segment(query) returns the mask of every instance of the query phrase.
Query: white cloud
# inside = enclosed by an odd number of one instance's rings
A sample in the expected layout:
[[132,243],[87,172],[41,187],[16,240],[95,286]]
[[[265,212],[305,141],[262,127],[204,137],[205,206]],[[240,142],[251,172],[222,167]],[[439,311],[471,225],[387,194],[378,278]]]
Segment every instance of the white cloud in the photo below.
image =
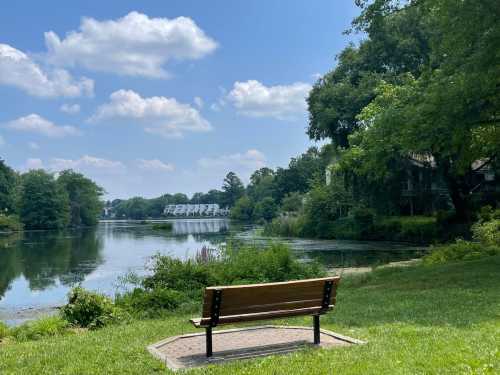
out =
[[204,105],[204,102],[202,98],[197,96],[196,96],[193,101],[194,101],[195,105],[200,109],[202,109]]
[[11,129],[21,131],[38,133],[45,136],[50,137],[63,137],[69,135],[78,135],[82,133],[75,127],[66,125],[62,126],[57,125],[50,121],[42,117],[37,114],[31,114],[6,123],[6,126]]
[[62,104],[60,108],[61,111],[66,113],[69,114],[75,114],[79,112],[80,112],[80,105],[78,104]]
[[144,98],[132,90],[120,90],[110,94],[110,102],[100,106],[88,122],[96,123],[105,120],[112,120],[139,121],[143,123],[146,132],[157,134],[167,138],[178,137],[182,136],[184,132],[202,132],[211,130],[211,126],[209,122],[201,116],[199,112],[188,104],[179,103],[175,98],[157,97]]
[[32,149],[34,150],[38,150],[40,148],[38,144],[35,142],[28,142],[28,146]]
[[42,169],[43,167],[43,163],[41,159],[35,158],[28,158],[25,163],[24,167],[22,168],[25,170]]
[[165,163],[157,159],[145,160],[147,159],[137,159],[137,164],[139,168],[144,170],[151,171],[171,172],[175,169],[173,164],[169,163]]
[[169,75],[162,67],[170,60],[198,59],[214,51],[217,47],[217,43],[203,32],[193,20],[187,17],[179,17],[174,19],[160,18],[150,18],[146,15],[134,11],[119,19],[101,21],[91,18],[83,18],[78,31],[68,32],[63,40],[53,31],[45,33],[45,41],[48,51],[48,58],[50,62],[64,66],[72,66],[79,65],[91,70],[115,73],[123,75],[163,78]]
[[306,111],[306,98],[311,88],[310,84],[301,82],[297,82],[290,85],[266,86],[260,82],[255,80],[251,80],[244,82],[235,82],[233,88],[226,97],[228,101],[232,103],[239,113],[253,117],[269,117],[281,120],[292,119],[304,114]]
[[12,86],[20,89],[31,95],[42,97],[56,97],[61,96],[68,97],[89,96],[93,96],[94,82],[90,79],[83,77],[76,81],[66,70],[60,69],[44,69],[23,52],[12,47],[6,44],[0,44],[0,84]]
[[96,170],[100,170],[107,173],[110,172],[119,172],[124,170],[125,166],[122,162],[100,158],[93,156],[85,155],[78,159],[73,159],[53,158],[50,160],[49,167],[51,170],[58,171],[69,169],[77,170],[82,171]]
[[261,168],[266,165],[266,158],[264,154],[258,150],[254,149],[250,149],[244,153],[238,153],[210,158],[206,157],[198,160],[198,165],[204,169],[226,169],[227,171],[231,170],[248,169],[253,170]]

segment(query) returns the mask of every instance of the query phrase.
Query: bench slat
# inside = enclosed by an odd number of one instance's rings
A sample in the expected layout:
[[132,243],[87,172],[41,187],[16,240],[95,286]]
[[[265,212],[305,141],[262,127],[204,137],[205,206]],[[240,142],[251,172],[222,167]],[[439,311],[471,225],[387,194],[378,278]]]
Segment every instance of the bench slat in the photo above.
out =
[[224,316],[231,315],[244,315],[280,311],[287,309],[296,310],[294,309],[316,308],[320,307],[322,302],[324,287],[326,281],[332,281],[334,285],[331,297],[331,305],[335,304],[335,296],[336,286],[339,281],[340,277],[329,277],[325,278],[262,284],[240,285],[217,287],[206,288],[205,293],[202,314],[202,319],[209,319],[211,315],[212,302],[214,290],[222,290],[222,302],[220,308],[220,313],[219,324],[222,324]]
[[[218,325],[233,323],[250,321],[270,319],[297,316],[317,314],[322,314],[327,311],[321,309],[321,307],[310,307],[308,308],[295,309],[285,310],[280,310],[269,312],[236,315],[222,316],[219,318]],[[197,327],[208,327],[210,324],[210,318],[200,318],[198,319],[191,319],[191,322]],[[329,310],[335,306],[330,304]]]

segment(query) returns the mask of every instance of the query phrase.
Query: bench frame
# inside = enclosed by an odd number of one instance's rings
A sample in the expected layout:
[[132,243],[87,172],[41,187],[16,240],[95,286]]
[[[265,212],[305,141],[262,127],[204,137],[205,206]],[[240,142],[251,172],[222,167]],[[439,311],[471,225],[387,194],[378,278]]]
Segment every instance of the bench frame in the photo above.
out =
[[[322,299],[321,306],[317,307],[277,311],[249,314],[248,316],[242,315],[233,316],[233,321],[221,324],[231,323],[241,321],[261,320],[281,317],[307,315],[313,315],[313,341],[315,345],[320,345],[320,316],[326,313],[335,306],[331,304],[332,292],[335,297],[336,291],[335,289],[340,279],[339,277],[330,277],[330,278],[307,280],[303,282],[324,280]],[[209,289],[213,291],[209,320],[203,318],[189,320],[198,328],[205,328],[206,332],[206,357],[213,357],[213,351],[212,334],[213,328],[219,325],[220,310],[223,297],[223,291],[225,287],[212,287]],[[267,284],[260,284],[272,287],[273,283]]]

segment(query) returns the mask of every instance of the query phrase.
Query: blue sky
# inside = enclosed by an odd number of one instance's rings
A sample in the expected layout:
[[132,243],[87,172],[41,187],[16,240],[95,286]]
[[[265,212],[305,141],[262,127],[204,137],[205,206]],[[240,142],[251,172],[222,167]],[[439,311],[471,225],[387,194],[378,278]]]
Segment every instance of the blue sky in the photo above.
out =
[[3,4],[0,20],[0,155],[8,164],[21,171],[41,167],[55,171],[68,167],[83,172],[105,188],[109,198],[141,196],[151,197],[174,192],[192,193],[220,187],[225,174],[232,169],[246,181],[253,170],[263,166],[285,166],[291,157],[299,154],[312,144],[306,136],[307,116],[304,98],[318,75],[334,67],[335,57],[354,37],[341,35],[358,11],[351,0],[279,1],[106,1],[19,1]]

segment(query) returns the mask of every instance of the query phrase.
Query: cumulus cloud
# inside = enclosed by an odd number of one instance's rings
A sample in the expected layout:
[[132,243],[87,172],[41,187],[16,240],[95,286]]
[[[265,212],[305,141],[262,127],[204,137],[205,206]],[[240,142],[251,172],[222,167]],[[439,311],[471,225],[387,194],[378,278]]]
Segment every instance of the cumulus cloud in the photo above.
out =
[[138,167],[143,170],[152,171],[171,172],[175,169],[173,164],[163,162],[157,159],[153,159],[149,160],[145,159],[138,159],[137,162]]
[[78,104],[62,104],[60,108],[61,111],[68,114],[75,114],[79,112],[80,112],[80,105]]
[[157,97],[144,98],[132,90],[120,90],[110,94],[110,102],[100,106],[88,122],[96,123],[105,120],[116,120],[140,122],[144,125],[146,132],[160,135],[167,138],[180,137],[186,132],[203,132],[211,130],[211,125],[197,110],[188,104],[179,103],[175,98]]
[[83,18],[78,31],[69,32],[62,40],[54,31],[45,33],[45,41],[48,51],[48,60],[52,63],[64,66],[71,66],[80,65],[90,70],[108,72],[132,76],[142,76],[156,78],[164,78],[169,75],[163,67],[170,60],[189,60],[202,58],[217,48],[217,43],[211,38],[191,19],[187,17],[179,17],[174,19],[160,18],[151,18],[146,15],[134,11],[119,19],[101,21],[91,18]]
[[305,99],[311,89],[311,85],[307,83],[299,82],[288,85],[266,86],[260,82],[255,80],[251,80],[244,82],[235,82],[231,91],[227,94],[226,98],[241,114],[253,117],[269,117],[284,120],[292,119],[305,113],[306,109],[306,103]]
[[264,154],[258,150],[254,149],[250,149],[244,153],[238,153],[220,156],[211,158],[207,157],[199,159],[197,163],[202,169],[232,169],[237,170],[243,168],[253,170],[261,168],[266,165],[266,158]]
[[77,170],[81,171],[94,170],[101,170],[106,173],[111,172],[116,172],[125,170],[125,165],[119,161],[110,160],[89,155],[85,155],[78,159],[51,158],[49,165],[50,170],[59,171],[69,169]]
[[77,128],[67,125],[59,126],[37,114],[31,114],[6,123],[6,127],[18,131],[38,133],[45,136],[54,138],[72,135],[80,135],[81,133]]
[[204,102],[202,98],[197,96],[196,96],[193,101],[194,101],[195,105],[200,109],[202,109],[204,105]]
[[0,44],[0,84],[12,86],[27,92],[28,94],[40,97],[57,97],[61,96],[66,97],[93,96],[94,82],[90,79],[83,77],[76,81],[66,70],[60,69],[44,69],[23,52],[6,44]]

